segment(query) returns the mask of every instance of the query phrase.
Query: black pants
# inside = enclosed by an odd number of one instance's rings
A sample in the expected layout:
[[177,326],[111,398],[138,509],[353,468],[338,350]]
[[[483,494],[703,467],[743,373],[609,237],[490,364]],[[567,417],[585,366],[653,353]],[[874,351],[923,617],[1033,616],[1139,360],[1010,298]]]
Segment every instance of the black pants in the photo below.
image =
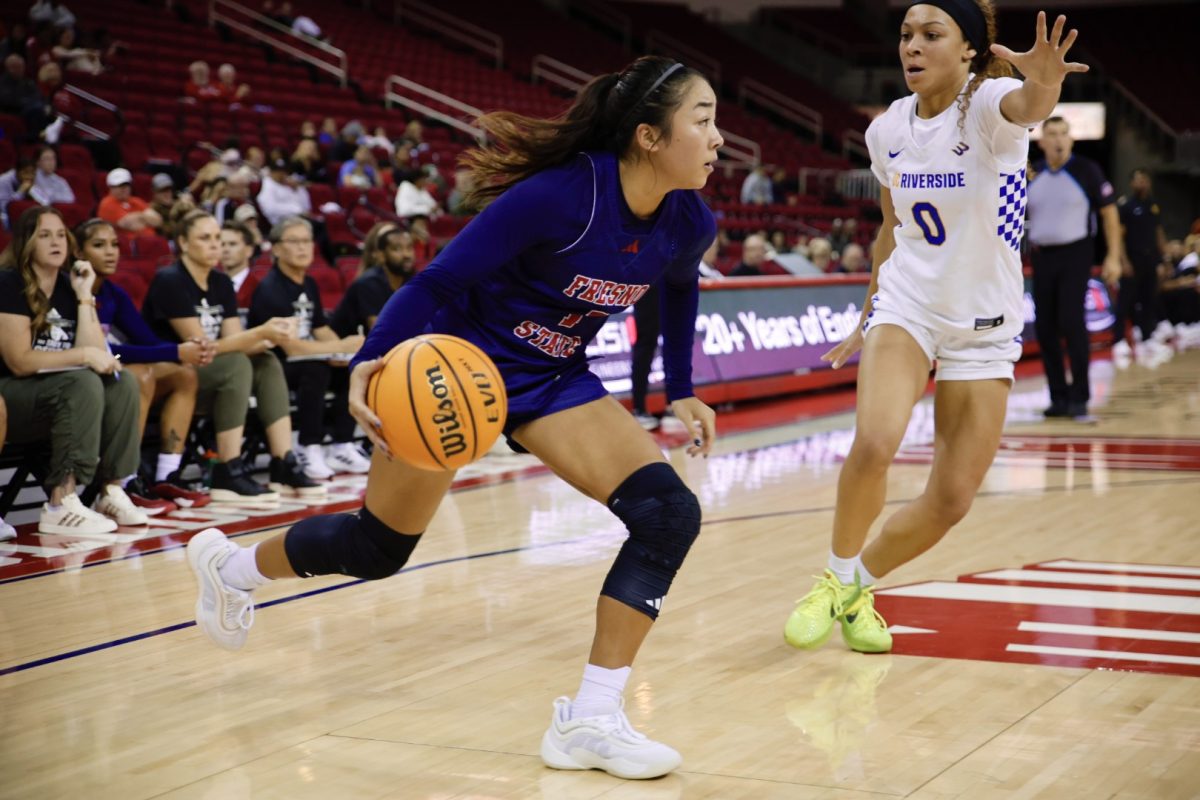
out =
[[[1036,310],[1035,330],[1050,391],[1052,406],[1086,405],[1090,397],[1088,380],[1089,342],[1085,318],[1085,295],[1094,257],[1091,238],[1064,245],[1036,247],[1031,251],[1033,266],[1033,293]],[[1060,339],[1065,339],[1071,367],[1072,383],[1067,385]]]
[[1125,340],[1128,326],[1132,316],[1132,311],[1134,303],[1135,281],[1134,277],[1121,277],[1118,284],[1116,301],[1114,305],[1114,324],[1112,330],[1114,345]]
[[297,402],[297,428],[299,445],[304,446],[323,443],[325,431],[324,415],[326,391],[332,389],[334,393],[333,418],[333,443],[342,443],[351,441],[354,429],[354,422],[348,411],[348,368],[332,367],[325,361],[293,361],[283,364],[289,388],[295,393]]
[[1200,293],[1194,288],[1185,288],[1168,291],[1162,294],[1166,317],[1172,324],[1192,324],[1200,322]]
[[649,375],[653,362],[661,330],[661,310],[660,305],[661,293],[656,283],[635,305],[633,312],[637,335],[632,350],[631,379],[632,405],[634,413],[645,414]]
[[1161,298],[1158,288],[1158,278],[1157,274],[1158,260],[1156,253],[1141,257],[1130,254],[1134,269],[1132,305],[1130,310],[1134,324],[1140,329],[1143,341],[1149,340],[1158,323],[1165,315]]

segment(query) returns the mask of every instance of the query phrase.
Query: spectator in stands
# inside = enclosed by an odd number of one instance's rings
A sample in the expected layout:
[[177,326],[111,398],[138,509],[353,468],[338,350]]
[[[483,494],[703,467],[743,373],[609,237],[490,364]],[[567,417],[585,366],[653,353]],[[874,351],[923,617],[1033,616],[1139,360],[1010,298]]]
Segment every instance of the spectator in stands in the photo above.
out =
[[352,159],[359,146],[359,142],[365,135],[365,129],[359,120],[351,120],[344,125],[340,133],[338,141],[334,144],[330,153],[330,160],[337,162],[344,162]]
[[716,236],[711,244],[702,256],[699,266],[700,277],[716,279],[725,278],[716,265],[720,256],[721,236]]
[[177,199],[173,179],[170,174],[163,172],[155,174],[152,179],[152,194],[150,208],[158,214],[163,222],[157,228],[159,235],[169,236],[166,230],[171,211]]
[[842,252],[839,264],[836,271],[840,273],[853,274],[870,272],[870,265],[866,259],[864,247],[856,243],[852,243],[845,246]]
[[311,120],[304,120],[300,126],[299,135],[301,140],[306,139],[316,139],[318,135],[318,130],[316,124]]
[[98,213],[99,217],[115,225],[122,236],[156,236],[156,230],[163,225],[163,219],[157,212],[150,208],[148,203],[132,194],[132,176],[128,169],[118,168],[108,173],[106,181],[110,191],[108,195],[99,202]]
[[197,206],[191,194],[184,193],[179,196],[171,208],[161,229],[166,232],[166,236],[173,242],[177,235],[181,221],[187,214],[195,210]]
[[75,102],[66,91],[63,70],[56,61],[47,61],[39,67],[37,74],[38,89],[41,95],[52,108],[62,105],[70,105]]
[[322,122],[321,128],[317,137],[319,145],[324,148],[331,148],[337,141],[339,137],[338,127],[336,121],[333,117],[326,117]]
[[260,225],[260,221],[257,209],[251,202],[240,206],[234,211],[233,220],[246,226],[254,237],[256,250],[269,249],[269,242],[264,245],[263,234]]
[[210,67],[206,62],[198,60],[189,65],[189,79],[184,85],[184,96],[192,102],[205,103],[219,102],[226,99],[220,85],[211,81]]
[[836,251],[841,252],[852,240],[848,234],[847,227],[848,221],[840,218],[836,218],[832,221],[830,231],[827,238],[832,248]]
[[4,39],[0,41],[0,59],[6,59],[11,55],[18,55],[24,59],[28,58],[27,46],[28,30],[25,24],[20,21],[15,21],[9,26],[7,34]]
[[104,69],[99,51],[88,48],[75,47],[75,30],[69,26],[59,29],[55,44],[51,51],[52,58],[57,61],[63,70],[79,72],[94,75],[100,74]]
[[[17,444],[49,439],[51,454],[45,487],[50,500],[42,507],[38,529],[44,533],[74,535],[110,533],[120,525],[146,525],[149,518],[133,505],[121,485],[137,471],[139,442],[137,435],[138,389],[134,374],[120,369],[120,363],[108,350],[92,297],[93,269],[87,262],[78,262],[72,270],[63,269],[74,245],[60,212],[47,205],[26,209],[14,226],[13,240],[0,259],[5,269],[0,270],[0,393],[7,407],[9,440]],[[88,509],[76,494],[76,483],[88,486],[96,478],[99,490],[93,509]]]
[[381,223],[371,230],[377,236],[373,252],[377,256],[347,289],[342,299],[330,317],[329,325],[337,336],[346,337],[369,332],[389,297],[415,275],[415,253],[411,233],[390,223]]
[[380,187],[382,181],[374,157],[369,147],[364,144],[359,146],[356,151],[353,159],[343,164],[339,172],[338,186],[365,189]]
[[429,217],[419,214],[408,218],[409,229],[413,239],[415,257],[418,265],[423,266],[429,263],[437,253],[436,245],[432,238],[429,227]]
[[35,25],[44,23],[54,28],[74,28],[76,24],[76,17],[67,7],[57,0],[35,0],[29,11],[29,18]]
[[789,187],[794,191],[798,187],[796,181],[789,179],[786,170],[782,167],[775,169],[771,176],[773,201],[777,203],[788,194]]
[[[308,16],[304,15],[298,15],[293,18],[291,25],[292,33],[323,41],[327,40],[318,24]],[[281,9],[287,7],[290,14],[290,3],[282,3]]]
[[748,277],[764,275],[761,268],[766,259],[766,239],[760,234],[752,234],[743,241],[742,260],[729,274],[735,277],[749,276]]
[[[176,509],[172,499],[182,499],[191,507],[207,504],[208,496],[177,485],[182,456],[195,405],[198,383],[195,367],[210,364],[215,354],[215,344],[198,338],[180,343],[169,343],[158,338],[150,329],[125,290],[108,279],[117,272],[119,257],[119,239],[115,228],[108,222],[95,217],[76,228],[75,237],[81,257],[91,264],[96,276],[93,288],[99,322],[110,344],[110,349],[137,379],[140,392],[138,439],[143,438],[151,406],[159,400],[162,404],[159,420],[160,446],[152,482],[148,483],[139,475],[125,486],[126,495],[149,516]],[[166,483],[170,488],[161,495],[150,486]]]
[[765,166],[759,163],[746,177],[741,188],[740,198],[742,204],[765,205],[773,204],[773,188]]
[[428,217],[436,215],[439,210],[438,203],[428,189],[431,178],[431,170],[437,170],[433,165],[429,165],[424,169],[420,170],[409,180],[405,180],[400,183],[396,193],[395,204],[396,214],[403,218],[409,218],[418,215]]
[[[216,343],[216,355],[210,365],[198,368],[199,387],[198,408],[212,408],[219,462],[212,467],[211,495],[214,502],[278,503],[280,492],[320,498],[325,491],[305,477],[291,449],[292,432],[286,382],[278,360],[267,351],[273,346],[290,341],[295,335],[295,320],[276,317],[246,331],[238,315],[236,295],[229,277],[215,270],[220,257],[219,226],[211,215],[197,209],[181,221],[178,237],[179,261],[157,272],[143,304],[143,315],[159,338],[178,343],[200,338]],[[264,429],[271,458],[269,470],[270,489],[251,479],[249,466],[242,460],[243,432],[252,391],[256,399],[256,413]]]
[[4,113],[25,115],[30,108],[42,109],[46,103],[35,82],[26,76],[26,61],[21,55],[14,53],[7,56],[4,61],[4,74],[0,78],[0,112]]
[[312,138],[305,138],[300,140],[291,158],[290,165],[290,174],[307,183],[324,183],[328,181],[328,174],[316,140]]
[[218,177],[206,184],[201,193],[198,204],[199,207],[213,214],[218,205],[223,202],[226,194],[227,180],[225,177]]
[[0,213],[5,229],[10,229],[10,221],[8,213],[8,206],[12,201],[30,198],[43,205],[49,204],[41,198],[35,187],[35,181],[37,174],[37,168],[34,162],[27,158],[21,158],[14,168],[0,175]]
[[[249,326],[263,324],[276,317],[293,317],[297,323],[297,335],[274,349],[283,366],[289,387],[297,397],[299,458],[306,475],[313,480],[326,480],[336,472],[367,473],[370,463],[353,443],[355,423],[348,410],[349,379],[346,363],[362,344],[364,336],[357,333],[340,338],[329,326],[324,315],[318,286],[308,272],[315,255],[312,225],[302,217],[290,217],[277,224],[271,232],[275,265],[254,290],[248,317]],[[327,461],[322,445],[325,435],[325,397],[327,390],[333,393],[332,444]],[[330,360],[336,355],[345,355],[346,359],[336,362]]]
[[355,279],[369,270],[383,265],[383,254],[380,240],[384,233],[398,227],[396,223],[389,221],[381,221],[372,226],[364,240],[360,260],[355,273]]
[[833,249],[829,240],[821,237],[815,237],[809,241],[808,252],[808,258],[810,262],[822,272],[830,272],[832,267],[833,254]]
[[786,233],[782,230],[777,229],[771,232],[769,239],[769,257],[774,259],[777,254],[789,252]]
[[246,83],[238,83],[236,68],[230,63],[222,63],[218,69],[218,85],[222,93],[222,98],[235,108],[247,102],[251,93],[251,87]]
[[213,212],[219,224],[223,225],[227,220],[231,220],[236,210],[244,205],[251,203],[250,196],[251,182],[245,174],[240,170],[232,175],[226,180],[223,195],[214,203]]
[[250,183],[260,183],[268,173],[267,164],[267,155],[261,147],[253,146],[247,148],[245,159],[240,162],[231,174],[237,174],[244,178]]
[[1169,255],[1164,264],[1166,277],[1162,285],[1162,297],[1167,319],[1179,333],[1179,341],[1185,346],[1195,346],[1200,343],[1200,235],[1193,234],[1188,237],[1186,251],[1183,243],[1176,240],[1168,243]]
[[67,181],[56,173],[58,166],[56,151],[52,147],[44,146],[39,149],[37,156],[34,188],[39,196],[34,198],[40,203],[56,205],[74,203],[76,198],[73,189]]
[[414,161],[415,153],[410,140],[402,139],[398,142],[392,158],[392,179],[394,184],[398,186],[405,180],[412,181],[421,170],[420,166]]
[[414,159],[422,153],[426,152],[430,149],[430,145],[424,140],[424,129],[422,124],[419,120],[413,119],[406,125],[402,139],[408,140]]
[[470,170],[460,169],[454,173],[454,186],[447,199],[447,211],[454,216],[468,216],[472,213],[470,209],[464,206],[464,199],[473,188],[473,179]]
[[385,150],[390,158],[394,152],[396,146],[387,135],[385,128],[382,126],[377,126],[373,134],[363,138],[362,143],[373,150],[378,149]]
[[249,287],[247,279],[251,271],[251,264],[256,248],[256,242],[252,231],[246,224],[231,220],[223,223],[220,235],[220,266],[232,282],[238,301],[238,308],[248,308],[252,292],[247,292],[243,299],[243,287]]
[[271,225],[275,225],[287,217],[310,214],[312,210],[311,198],[306,188],[298,184],[289,174],[289,166],[286,161],[281,160],[271,163],[269,174],[263,178],[260,191],[257,197],[257,204],[263,215]]

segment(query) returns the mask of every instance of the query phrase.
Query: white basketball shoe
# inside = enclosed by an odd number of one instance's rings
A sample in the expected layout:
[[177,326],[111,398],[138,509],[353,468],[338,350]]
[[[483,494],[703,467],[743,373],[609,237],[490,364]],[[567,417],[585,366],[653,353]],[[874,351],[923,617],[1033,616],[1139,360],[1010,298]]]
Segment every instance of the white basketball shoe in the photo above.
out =
[[228,540],[223,532],[213,527],[199,532],[188,542],[187,551],[189,564],[197,579],[199,592],[195,610],[197,625],[213,642],[224,649],[237,650],[244,645],[254,617],[252,593],[225,584],[219,573],[219,569],[239,546]]
[[541,758],[546,765],[555,769],[570,770],[600,769],[623,779],[648,779],[662,776],[677,768],[682,762],[681,754],[668,746],[654,741],[633,729],[624,712],[624,703],[614,714],[571,719],[571,700],[565,696],[554,700],[554,716],[541,742]]

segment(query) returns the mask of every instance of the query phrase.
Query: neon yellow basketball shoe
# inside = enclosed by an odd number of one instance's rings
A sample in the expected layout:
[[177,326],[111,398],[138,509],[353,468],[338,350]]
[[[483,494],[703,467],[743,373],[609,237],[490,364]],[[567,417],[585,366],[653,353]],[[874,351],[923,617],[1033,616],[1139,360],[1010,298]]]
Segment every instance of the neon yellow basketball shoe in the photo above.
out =
[[854,603],[846,604],[844,614],[841,618],[842,636],[847,645],[853,650],[864,653],[886,653],[892,649],[892,638],[885,620],[874,608],[873,586],[861,587],[861,593]]
[[856,583],[843,585],[832,571],[826,570],[809,593],[799,600],[785,625],[784,636],[789,645],[802,649],[816,649],[825,643],[831,635],[834,622],[844,614],[844,610],[857,602],[861,593],[861,587]]

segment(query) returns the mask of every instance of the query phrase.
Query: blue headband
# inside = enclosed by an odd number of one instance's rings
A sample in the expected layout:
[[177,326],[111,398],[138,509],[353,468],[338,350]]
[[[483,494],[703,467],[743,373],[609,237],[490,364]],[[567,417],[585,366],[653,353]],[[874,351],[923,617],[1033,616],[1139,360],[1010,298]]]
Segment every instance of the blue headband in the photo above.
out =
[[962,32],[965,39],[978,54],[982,55],[988,46],[986,20],[983,13],[974,0],[918,0],[910,4],[909,8],[918,5],[930,5],[945,11],[957,24]]
[[652,94],[675,72],[685,66],[677,61],[666,69],[636,103],[633,104],[622,119],[617,129],[618,130],[624,127],[630,117],[634,115],[636,109],[649,99]]

